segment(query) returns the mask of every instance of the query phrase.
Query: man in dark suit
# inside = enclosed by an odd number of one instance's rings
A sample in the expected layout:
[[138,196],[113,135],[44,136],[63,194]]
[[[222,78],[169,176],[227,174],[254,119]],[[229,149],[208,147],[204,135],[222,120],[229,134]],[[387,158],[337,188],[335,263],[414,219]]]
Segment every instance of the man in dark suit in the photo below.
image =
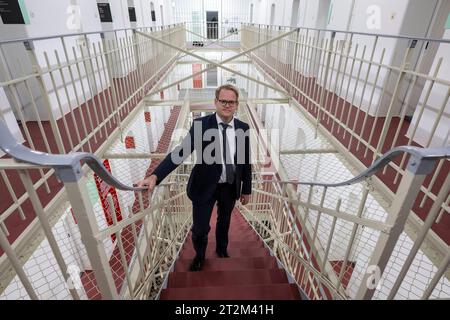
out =
[[196,255],[190,267],[191,271],[200,271],[204,261],[210,227],[209,223],[214,205],[217,201],[216,248],[217,256],[224,258],[229,257],[227,250],[228,240],[228,232],[233,208],[237,199],[245,206],[249,201],[251,190],[251,175],[249,125],[233,117],[239,105],[239,92],[233,85],[227,84],[216,89],[215,96],[216,113],[194,120],[188,134],[183,140],[158,166],[149,177],[139,182],[138,186],[147,187],[150,192],[195,150],[197,156],[196,163],[191,173],[187,187],[187,194],[193,205],[193,215],[192,240]]

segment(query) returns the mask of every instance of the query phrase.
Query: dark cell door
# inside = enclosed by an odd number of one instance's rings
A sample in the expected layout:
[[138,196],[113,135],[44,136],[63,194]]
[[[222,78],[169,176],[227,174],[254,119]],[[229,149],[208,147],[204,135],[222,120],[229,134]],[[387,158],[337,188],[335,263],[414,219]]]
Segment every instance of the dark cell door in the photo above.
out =
[[210,39],[218,39],[218,11],[207,11],[206,13],[206,17],[207,23],[206,21],[207,33],[207,38]]

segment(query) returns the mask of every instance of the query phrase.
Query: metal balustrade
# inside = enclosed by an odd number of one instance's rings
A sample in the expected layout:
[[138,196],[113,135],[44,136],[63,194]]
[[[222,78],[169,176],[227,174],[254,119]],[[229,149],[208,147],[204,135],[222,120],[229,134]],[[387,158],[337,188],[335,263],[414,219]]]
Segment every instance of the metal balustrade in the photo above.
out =
[[[450,132],[450,116],[447,109],[450,90],[450,83],[446,71],[440,69],[445,58],[440,52],[449,48],[450,40],[415,38],[304,28],[298,28],[296,32],[251,53],[252,58],[293,96],[294,102],[315,120],[317,128],[329,133],[326,137],[340,145],[341,151],[350,151],[361,170],[370,165],[387,150],[400,145],[408,145],[426,147],[447,146]],[[242,48],[248,48],[294,29],[286,27],[244,24],[242,31]],[[407,157],[403,156],[400,161],[393,162],[377,175],[375,181],[381,180],[379,186],[387,198],[391,199],[405,170]],[[430,182],[421,187],[421,201],[414,211],[419,214],[430,208],[436,196],[434,190],[438,190],[444,180],[438,178],[447,174],[449,169],[449,162],[443,159],[435,171]],[[447,205],[440,214],[441,218],[449,210]]]
[[[450,157],[450,148],[432,149],[422,149],[411,147],[399,147],[380,158],[372,167],[351,180],[336,184],[283,181],[277,181],[275,176],[268,177],[256,171],[255,176],[263,179],[254,181],[254,191],[249,206],[240,208],[260,230],[264,239],[277,254],[288,272],[292,274],[300,287],[304,289],[311,298],[345,298],[346,294],[341,291],[341,285],[358,228],[370,228],[381,232],[369,264],[376,267],[382,275],[405,223],[422,182],[438,160]],[[109,265],[102,240],[114,234],[117,238],[120,255],[120,260],[127,286],[121,293],[122,298],[147,298],[156,296],[163,282],[157,283],[158,277],[167,274],[188,231],[191,222],[189,202],[184,191],[186,178],[179,180],[179,175],[173,174],[163,193],[155,193],[148,208],[144,203],[142,193],[138,192],[139,210],[128,218],[118,221],[116,210],[111,210],[114,224],[100,231],[94,219],[95,215],[87,199],[80,161],[86,162],[102,180],[116,188],[130,191],[142,191],[136,188],[125,186],[112,177],[96,157],[86,153],[74,153],[70,155],[54,155],[35,152],[17,143],[12,143],[13,138],[7,129],[5,123],[0,121],[0,147],[18,161],[32,164],[18,170],[29,194],[65,280],[69,281],[66,265],[32,185],[27,169],[48,166],[53,168],[63,183],[80,229],[80,233],[95,275],[95,284],[102,298],[114,299],[119,297],[113,274],[114,267]],[[364,181],[380,170],[402,151],[412,154],[408,164],[407,176],[403,177],[399,193],[386,222],[375,221],[361,216],[369,190],[366,188],[356,216],[340,210],[340,200],[334,208],[327,208],[324,203],[328,188],[336,188]],[[338,277],[329,275],[334,271],[327,270],[328,258],[334,232],[334,226],[342,220],[353,223],[353,231],[347,248],[347,252]],[[38,297],[24,272],[13,249],[2,231],[0,242],[31,298]],[[138,262],[129,269],[126,251],[122,242],[122,231],[130,225],[133,229],[133,238],[136,254],[128,252],[130,256],[137,256]],[[333,217],[333,225],[326,247],[317,240],[321,215]],[[449,265],[446,258],[433,278],[431,285],[424,293],[425,299],[429,296]],[[357,298],[370,298],[375,288],[370,286],[367,276],[361,280]],[[306,185],[310,186],[307,201],[302,201],[301,196],[288,189],[287,185]],[[310,211],[317,212],[317,221],[312,233],[305,222]],[[436,205],[420,233],[425,236],[438,212]],[[313,204],[312,195],[314,186],[323,188],[319,205]],[[450,184],[439,193],[438,201],[443,201],[450,188]],[[71,289],[72,298],[79,299],[78,291]],[[415,242],[416,249],[420,247],[423,236]],[[413,250],[407,259],[410,263],[416,252]],[[113,199],[109,197],[109,208],[114,208]],[[408,270],[409,264],[405,264],[402,276]],[[138,233],[136,228],[141,228],[145,231]],[[397,283],[402,282],[399,276]],[[136,222],[142,223],[137,227]]]
[[[251,52],[249,56],[264,74],[274,79],[292,98],[291,105],[315,127],[315,136],[321,134],[333,147],[328,150],[304,150],[302,154],[315,154],[337,152],[358,172],[365,170],[387,151],[397,146],[440,147],[448,146],[450,132],[448,106],[450,85],[448,75],[448,64],[446,52],[450,44],[449,39],[431,39],[308,28],[296,28],[250,24],[243,24],[241,42],[243,50],[278,37],[277,41]],[[437,194],[444,187],[450,168],[450,160],[442,159],[422,185],[405,230],[411,239],[418,237],[425,220],[434,206],[439,205],[439,212],[422,247],[427,257],[436,265],[445,260],[449,242],[449,194],[444,195],[445,201],[436,204]],[[370,179],[370,184],[386,203],[384,207],[389,210],[397,194],[401,178],[405,174],[408,157],[405,153],[401,158],[396,159]],[[285,158],[303,150],[284,150],[282,154]],[[285,38],[278,38],[285,33]]]
[[[107,32],[0,43],[4,67],[11,52],[5,46],[26,42],[25,51],[32,61],[32,72],[15,74],[3,69],[8,77],[0,83],[7,92],[25,138],[23,142],[9,132],[14,130],[6,113],[0,114],[1,147],[8,155],[0,163],[4,192],[12,198],[0,217],[0,243],[4,254],[0,258],[0,294],[17,274],[30,299],[46,299],[41,287],[61,282],[72,299],[157,299],[189,230],[191,222],[191,205],[184,191],[191,160],[178,168],[151,196],[114,178],[99,158],[125,159],[139,166],[142,159],[153,161],[162,158],[162,154],[122,153],[110,147],[113,140],[128,134],[131,121],[148,104],[181,105],[175,130],[187,129],[192,119],[189,92],[182,100],[156,100],[155,95],[206,71],[213,66],[225,69],[278,94],[277,98],[254,99],[246,96],[237,116],[251,125],[252,156],[254,172],[254,191],[249,205],[238,207],[304,293],[311,299],[376,299],[381,288],[388,291],[386,298],[396,298],[419,254],[427,257],[432,265],[420,298],[448,297],[449,246],[439,237],[439,226],[449,213],[448,133],[440,143],[435,140],[448,120],[446,106],[448,95],[444,95],[424,148],[419,148],[415,138],[434,86],[449,87],[448,81],[439,77],[440,58],[432,76],[427,74],[432,60],[415,48],[436,45],[446,46],[448,42],[439,40],[406,38],[322,30],[241,24],[231,35],[218,28],[217,40],[207,41],[208,33],[185,25]],[[261,105],[288,102],[314,126],[316,136],[323,134],[331,143],[321,149],[275,150],[263,131],[270,121],[260,118]],[[297,154],[326,154],[339,152],[361,175],[342,183],[292,181],[285,170],[283,156]],[[117,210],[113,194],[108,195],[109,220],[89,201],[90,179],[94,173],[107,185],[127,192],[132,204],[125,210]],[[23,270],[28,259],[41,241],[50,247],[56,279],[34,279]],[[222,61],[213,61],[186,48],[186,43],[195,38],[205,42],[205,47],[227,47],[226,42],[241,41],[242,52]],[[188,56],[210,66],[188,77],[165,83],[164,78],[176,60]],[[61,248],[66,240],[51,229],[61,217],[61,211],[71,222],[71,233],[81,252],[79,257],[69,256]],[[276,82],[262,81],[224,65],[246,57]],[[339,190],[356,185],[362,189],[354,210],[343,208]],[[11,240],[6,219],[14,214],[31,222],[26,230]],[[386,212],[382,220],[366,211],[373,192],[382,195]],[[38,41],[48,41],[56,49],[54,54],[40,53]],[[401,261],[403,267],[393,276],[389,271],[393,260]],[[73,268],[75,259],[87,268],[78,278]],[[386,52],[387,38],[396,40],[395,52]],[[412,240],[412,247],[402,247],[405,231]],[[182,139],[179,130],[173,137],[168,150]],[[78,38],[78,48],[68,53],[69,42]],[[396,256],[398,245],[409,253],[400,258]],[[414,114],[406,109],[418,103],[420,108]],[[417,218],[420,207],[428,213]],[[48,119],[42,120],[43,111],[47,111]],[[38,219],[29,216],[30,211],[35,212]]]
[[[7,124],[17,139],[34,150],[50,153],[66,153],[82,151],[101,155],[108,146],[109,140],[125,134],[121,130],[126,123],[126,116],[133,113],[142,98],[160,82],[174,64],[178,55],[175,50],[169,50],[149,39],[140,37],[135,31],[144,31],[182,47],[185,43],[185,32],[182,24],[170,26],[83,33],[28,39],[17,39],[0,42],[0,84],[11,105],[1,107],[0,118],[7,119]],[[1,165],[0,189],[2,193],[0,225],[4,233],[13,241],[19,238],[25,243],[28,237],[38,232],[29,194],[20,182],[20,178],[16,171],[7,165]],[[53,169],[46,167],[31,171],[31,180],[43,207],[52,214],[55,208],[64,201],[63,184],[56,179]],[[24,233],[25,228],[34,228]],[[2,275],[6,275],[6,271],[2,270]]]
[[[124,185],[111,175],[99,159],[93,154],[80,152],[64,155],[36,152],[15,142],[4,121],[0,120],[0,140],[1,149],[17,161],[13,167],[18,171],[38,217],[40,225],[50,246],[59,268],[57,273],[63,277],[62,282],[68,285],[69,291],[73,299],[85,298],[94,299],[100,298],[107,299],[151,299],[157,297],[162,287],[165,277],[169,271],[191,225],[190,202],[185,193],[187,175],[182,173],[189,169],[182,166],[172,175],[167,183],[160,184],[150,199],[141,187],[139,188]],[[86,252],[85,258],[92,268],[93,274],[84,273],[77,286],[73,285],[78,277],[71,278],[70,269],[60,249],[61,244],[56,239],[39,197],[34,189],[29,172],[38,168],[53,168],[57,176],[64,184],[64,191],[69,201],[81,240]],[[102,226],[87,193],[87,176],[92,175],[91,170],[83,170],[82,163],[86,164],[106,183],[117,189],[133,192],[137,192],[134,205],[130,208],[128,217],[119,219],[119,213],[110,194],[108,196],[109,209],[113,224],[106,226]],[[30,279],[24,272],[21,261],[2,230],[0,234],[0,244],[14,271],[19,277],[30,298],[37,299],[40,297]],[[117,239],[117,257],[108,257],[107,251],[110,244],[107,240],[113,236]]]
[[[349,180],[337,183],[305,182],[292,180],[284,165],[291,165],[283,160],[276,170],[265,170],[263,165],[256,166],[254,177],[254,193],[248,206],[240,208],[246,217],[303,291],[312,299],[394,299],[405,299],[403,295],[396,295],[401,285],[403,292],[414,289],[413,298],[449,298],[448,267],[449,246],[439,246],[442,255],[435,254],[432,264],[423,253],[430,249],[426,240],[432,232],[431,227],[445,203],[445,198],[449,192],[449,176],[425,222],[420,227],[415,237],[405,244],[407,225],[406,220],[413,214],[410,210],[417,197],[421,183],[438,162],[447,159],[450,151],[449,147],[431,150],[430,157],[436,152],[442,155],[431,161],[435,164],[428,163],[428,172],[414,173],[419,161],[410,158],[412,166],[407,171],[408,177],[402,179],[400,189],[384,215],[374,214],[372,206],[374,187],[372,181],[374,175],[405,152],[412,153],[423,149],[405,146],[393,149],[380,158],[371,166]],[[361,192],[353,201],[353,208],[343,207],[345,190],[355,184],[360,186]],[[417,267],[425,267],[430,276],[426,276],[423,291],[409,285],[416,274]],[[263,127],[255,107],[249,106],[249,121],[256,127]],[[274,159],[283,154],[283,150],[272,148],[269,154]],[[259,144],[270,145],[268,137],[258,139]],[[305,149],[305,154],[313,154],[318,151]],[[429,264],[422,266],[422,259],[427,259]],[[286,113],[286,117],[292,117],[292,113]],[[317,170],[312,166],[307,170]],[[398,270],[393,264],[400,265]],[[403,255],[398,256],[398,249]]]
[[[317,182],[279,181],[277,176],[259,173],[255,173],[254,192],[249,205],[240,207],[249,221],[255,228],[307,295],[313,299],[345,299],[350,297],[341,284],[349,282],[351,274],[346,268],[352,269],[351,264],[362,262],[353,256],[352,250],[360,245],[355,242],[358,231],[370,229],[380,232],[377,244],[367,265],[358,266],[365,270],[376,270],[378,277],[369,279],[372,275],[368,274],[360,281],[356,299],[366,299],[371,298],[381,278],[399,237],[418,192],[421,182],[432,169],[437,160],[450,158],[450,148],[433,149],[405,148],[399,147],[385,155],[366,171],[347,181],[331,184]],[[415,155],[409,162],[408,175],[402,182],[398,196],[386,221],[381,221],[363,215],[369,190],[367,180],[391,161],[396,155],[404,152]],[[342,199],[338,200],[335,207],[329,206],[330,202],[327,196],[335,188],[347,186],[363,182],[364,190],[356,214],[343,211],[341,207]],[[439,205],[435,205],[421,229],[412,249],[408,254],[400,274],[389,294],[389,299],[394,297],[411,265],[414,258],[439,211]],[[345,245],[346,251],[345,258],[336,274],[329,256],[332,248],[338,240],[334,239],[336,225],[346,223],[352,226],[351,236]],[[442,260],[428,287],[424,290],[422,298],[429,298],[439,280],[443,278],[449,264],[448,255]],[[440,191],[437,201],[442,204],[450,188],[448,184]],[[307,195],[302,195],[296,188],[301,185],[308,186]],[[331,229],[325,224],[332,219]],[[327,232],[320,236],[318,232]]]

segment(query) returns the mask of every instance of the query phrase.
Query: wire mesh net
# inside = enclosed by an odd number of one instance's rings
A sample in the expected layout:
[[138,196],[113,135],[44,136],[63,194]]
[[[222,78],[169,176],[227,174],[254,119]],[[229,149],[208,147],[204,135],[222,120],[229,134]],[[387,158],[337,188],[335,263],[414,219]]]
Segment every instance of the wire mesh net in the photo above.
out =
[[[334,218],[330,215],[310,209],[303,209],[304,215],[317,236],[319,246],[325,249],[330,238],[331,231],[334,227],[333,235],[329,248],[328,259],[335,272],[337,277],[341,277],[341,283],[349,297],[354,297],[369,266],[369,262],[380,235],[380,231],[367,227],[357,226],[352,222]],[[360,209],[365,184],[357,184],[348,186],[328,189],[323,199],[324,188],[320,187],[298,186],[299,199],[303,202],[319,206],[323,200],[322,206],[326,208],[335,209],[339,200],[341,204],[340,211],[352,215],[357,215],[359,209],[361,217],[376,221],[384,222],[388,215],[386,202],[380,201],[380,195],[369,193],[363,207]],[[354,176],[345,160],[340,154],[328,153],[322,154],[313,152],[308,154],[284,154],[280,156],[281,162],[290,180],[306,182],[318,182],[335,183],[347,180]],[[296,119],[293,113],[280,106],[266,110],[265,120],[266,126],[282,128],[281,150],[291,150],[295,148],[300,148],[305,151],[319,149],[330,148],[330,146],[320,134],[315,139],[313,128],[303,120]],[[437,268],[427,257],[423,250],[419,250],[395,298],[400,299],[417,299],[421,297],[436,272]],[[394,252],[387,266],[374,295],[374,299],[386,299],[389,292],[412,246],[412,241],[404,231],[395,247]],[[450,294],[448,290],[448,281],[444,276],[433,291],[432,298],[448,298]],[[299,139],[294,130],[285,123],[280,124],[278,119],[288,113],[287,119],[294,119],[293,123],[305,132],[302,136],[304,140],[299,146]],[[344,259],[347,259],[346,269],[342,271]],[[350,235],[355,232],[354,240],[350,243]],[[258,114],[262,115],[264,111],[260,110]]]

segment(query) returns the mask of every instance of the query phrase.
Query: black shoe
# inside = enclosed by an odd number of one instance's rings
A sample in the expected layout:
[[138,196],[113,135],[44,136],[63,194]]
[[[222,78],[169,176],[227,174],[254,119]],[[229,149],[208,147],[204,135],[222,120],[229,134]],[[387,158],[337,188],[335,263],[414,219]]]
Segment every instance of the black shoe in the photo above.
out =
[[216,255],[217,253],[218,257],[223,258],[228,258],[230,257],[227,252],[227,250],[216,250]]
[[194,272],[199,271],[202,269],[204,260],[202,259],[194,258],[194,259],[191,264],[189,270],[190,271]]

